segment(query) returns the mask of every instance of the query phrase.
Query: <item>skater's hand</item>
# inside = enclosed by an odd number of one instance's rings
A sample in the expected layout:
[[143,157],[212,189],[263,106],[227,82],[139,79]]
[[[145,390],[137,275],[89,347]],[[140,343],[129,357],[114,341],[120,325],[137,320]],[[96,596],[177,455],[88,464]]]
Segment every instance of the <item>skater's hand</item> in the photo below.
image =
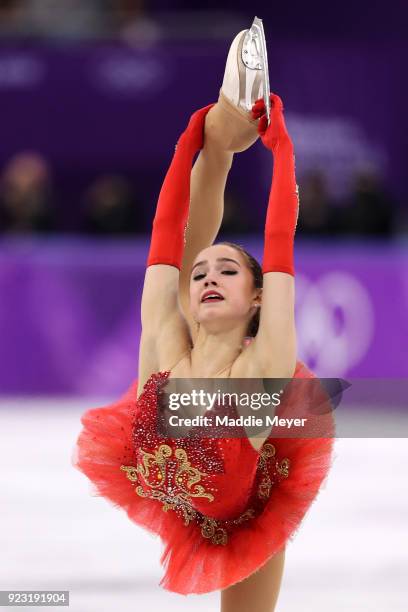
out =
[[208,112],[215,105],[213,103],[194,112],[190,119],[186,129],[181,135],[177,144],[176,147],[180,145],[187,146],[192,154],[193,154],[202,149],[204,144],[204,137],[205,119]]
[[270,123],[268,127],[265,105],[263,99],[257,100],[252,108],[252,115],[254,119],[259,119],[258,128],[258,132],[265,147],[275,153],[282,147],[293,149],[293,144],[286,127],[283,112],[283,104],[281,99],[278,95],[271,93],[270,98],[271,107],[270,114]]

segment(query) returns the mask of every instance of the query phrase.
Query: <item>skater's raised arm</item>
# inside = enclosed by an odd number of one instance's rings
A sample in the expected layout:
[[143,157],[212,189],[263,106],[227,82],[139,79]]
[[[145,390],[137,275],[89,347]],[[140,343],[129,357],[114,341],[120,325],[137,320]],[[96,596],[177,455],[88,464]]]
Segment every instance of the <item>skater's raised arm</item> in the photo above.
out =
[[[191,188],[189,212],[182,266],[180,272],[179,294],[180,306],[184,316],[190,327],[190,333],[194,344],[196,329],[190,310],[190,304],[189,291],[192,265],[198,253],[207,247],[212,245],[217,236],[221,226],[224,210],[224,193],[227,177],[232,163],[233,153],[220,147],[217,140],[212,133],[218,128],[217,121],[219,122],[219,110],[214,109],[207,115],[204,145],[194,165],[191,175]],[[214,119],[214,110],[216,115]]]
[[195,154],[202,148],[205,117],[212,105],[209,105],[193,114],[186,129],[179,139],[172,160],[161,189],[154,218],[141,304],[141,314],[142,332],[139,355],[139,377],[140,383],[156,369],[161,367],[189,342],[188,330],[179,308],[178,299],[179,276],[182,262],[190,195],[190,180],[192,164]]
[[295,293],[294,280],[294,239],[299,207],[298,191],[295,175],[295,164],[293,144],[286,128],[283,113],[283,105],[279,96],[271,93],[271,119],[268,127],[265,113],[265,106],[262,100],[257,101],[253,108],[253,117],[260,117],[258,129],[264,144],[272,153],[274,160],[273,175],[265,226],[263,264],[262,262],[263,281],[262,306],[260,316],[259,330],[254,342],[254,355],[260,364],[264,364],[273,377],[293,377],[296,365],[296,336],[294,314]]
[[[250,147],[258,138],[257,121],[253,119],[251,113],[239,107],[225,95],[222,88],[218,101],[207,115],[205,125],[204,146],[198,157],[191,174],[191,195],[185,248],[180,276],[179,297],[181,309],[189,326],[193,344],[197,333],[197,326],[191,314],[189,289],[193,262],[200,251],[212,245],[218,234],[222,222],[224,210],[224,193],[226,182],[232,163],[234,153],[243,151]],[[224,80],[228,80],[228,63]]]

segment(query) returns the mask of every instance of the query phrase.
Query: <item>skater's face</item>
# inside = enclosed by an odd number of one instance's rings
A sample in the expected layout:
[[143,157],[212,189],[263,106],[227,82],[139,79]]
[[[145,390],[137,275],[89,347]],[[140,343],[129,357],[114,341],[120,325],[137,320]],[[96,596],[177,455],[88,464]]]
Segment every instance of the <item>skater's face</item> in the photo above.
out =
[[[191,270],[190,283],[190,307],[192,315],[196,322],[205,325],[209,330],[216,331],[234,327],[238,324],[248,324],[258,307],[261,291],[254,286],[254,279],[245,256],[238,250],[230,246],[220,244],[211,246],[201,251],[196,257]],[[218,293],[220,297],[205,298],[205,292]]]

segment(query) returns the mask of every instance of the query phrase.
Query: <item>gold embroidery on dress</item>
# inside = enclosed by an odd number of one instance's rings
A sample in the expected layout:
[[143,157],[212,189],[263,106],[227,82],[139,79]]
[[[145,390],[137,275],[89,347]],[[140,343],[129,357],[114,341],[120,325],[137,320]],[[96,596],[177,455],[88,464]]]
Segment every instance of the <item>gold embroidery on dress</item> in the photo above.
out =
[[281,462],[280,464],[276,463],[276,468],[279,473],[286,478],[290,475],[289,474],[290,461],[288,458],[284,458]]
[[218,526],[217,520],[209,517],[204,517],[203,523],[201,526],[201,534],[206,538],[210,538],[214,544],[220,544],[225,545],[228,539],[226,530]]
[[[174,455],[177,460],[177,466],[175,474],[173,475],[168,463],[168,459],[172,456],[173,450],[169,445],[163,444],[153,453],[149,453],[140,449],[142,454],[142,461],[138,465],[136,469],[147,485],[154,489],[164,489],[167,493],[167,488],[176,485],[177,492],[174,496],[187,501],[192,497],[203,497],[213,501],[215,497],[210,493],[208,493],[202,485],[197,484],[206,473],[201,472],[196,468],[192,466],[184,449],[179,448],[175,449]],[[125,465],[121,469],[127,470]]]
[[260,454],[258,467],[263,471],[263,477],[258,487],[258,497],[262,499],[266,499],[269,497],[272,485],[271,479],[269,475],[268,466],[268,459],[275,456],[276,449],[273,445],[269,443],[265,443],[262,448]]
[[[171,479],[170,468],[166,464],[173,451],[170,446],[163,444],[153,453],[149,453],[141,449],[142,461],[137,463],[137,467],[121,465],[120,469],[124,471],[131,482],[140,482],[140,477],[153,490],[147,492],[139,485],[135,490],[139,496],[160,500],[163,504],[162,510],[167,512],[169,509],[182,511],[185,526],[195,519],[200,515],[194,510],[189,502],[189,498],[196,497],[203,497],[213,501],[215,497],[201,485],[196,484],[205,474],[192,466],[184,449],[179,448],[175,449],[174,455],[178,461],[175,473]],[[218,526],[216,520],[204,516],[201,532],[204,537],[209,538],[215,544],[227,544],[227,532]],[[172,488],[176,490],[171,497],[168,493]],[[155,482],[154,468],[158,469]],[[166,475],[170,475],[168,485]],[[157,490],[161,488],[165,490]]]
[[[258,486],[258,498],[265,499],[269,498],[272,486],[272,481],[269,474],[268,463],[269,459],[276,456],[276,450],[275,446],[269,443],[265,443],[261,450],[258,467],[263,471],[263,477]],[[282,462],[275,461],[275,467],[277,472],[286,479],[289,475],[290,460],[286,457],[280,461]]]
[[[163,505],[162,510],[166,512],[170,509],[182,514],[184,525],[188,526],[193,519],[201,526],[201,533],[203,537],[208,539],[214,544],[226,545],[228,541],[228,532],[222,525],[237,525],[256,516],[254,508],[248,508],[238,518],[229,520],[218,520],[204,515],[193,508],[189,500],[194,497],[203,497],[213,501],[214,497],[211,493],[207,492],[201,484],[197,484],[205,474],[192,466],[184,449],[176,448],[174,454],[178,464],[174,467],[174,459],[170,464],[169,460],[174,450],[169,446],[163,443],[153,454],[140,449],[142,456],[136,467],[121,465],[120,469],[124,471],[131,482],[138,483],[134,491],[140,496],[159,500]],[[263,476],[257,491],[259,499],[268,499],[272,486],[272,481],[269,475],[269,460],[275,457],[276,451],[274,444],[266,443],[262,447],[257,468],[263,472]],[[281,462],[275,461],[275,469],[281,476],[288,477],[290,462],[289,458],[284,458]],[[146,491],[140,486],[141,480],[152,490]]]
[[245,521],[245,520],[249,520],[250,518],[254,518],[255,514],[255,511],[251,508],[248,509],[236,519],[233,521],[235,524],[239,524]]

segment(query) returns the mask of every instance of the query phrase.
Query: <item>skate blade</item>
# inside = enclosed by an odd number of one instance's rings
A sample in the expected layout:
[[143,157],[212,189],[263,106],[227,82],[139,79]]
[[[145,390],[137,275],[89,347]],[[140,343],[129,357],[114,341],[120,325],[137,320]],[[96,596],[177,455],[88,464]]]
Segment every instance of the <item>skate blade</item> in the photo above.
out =
[[269,96],[270,90],[268,64],[266,42],[262,20],[257,17],[255,17],[252,25],[244,37],[242,48],[242,60],[246,67],[252,70],[260,70],[262,75],[262,90],[268,124],[270,123],[270,100]]

